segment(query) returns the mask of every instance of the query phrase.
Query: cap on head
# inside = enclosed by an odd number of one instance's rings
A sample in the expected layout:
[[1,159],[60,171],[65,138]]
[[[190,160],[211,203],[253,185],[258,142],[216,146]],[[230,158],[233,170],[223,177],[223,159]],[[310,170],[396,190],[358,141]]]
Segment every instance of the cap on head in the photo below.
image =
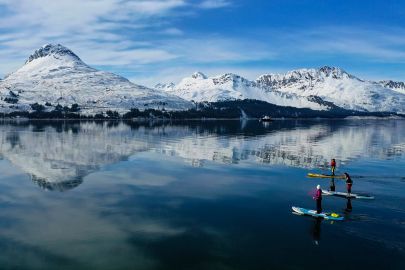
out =
[[317,189],[321,189],[321,187],[318,183],[317,188]]

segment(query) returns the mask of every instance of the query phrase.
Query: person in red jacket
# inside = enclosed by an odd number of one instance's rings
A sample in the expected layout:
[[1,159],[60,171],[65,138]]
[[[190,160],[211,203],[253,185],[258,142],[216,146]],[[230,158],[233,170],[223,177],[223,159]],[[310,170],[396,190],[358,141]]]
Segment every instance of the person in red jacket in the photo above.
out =
[[336,163],[335,159],[332,159],[330,164],[332,173],[332,175],[335,175]]
[[314,195],[313,199],[316,200],[316,206],[317,212],[319,215],[322,211],[322,193],[321,186],[319,185],[317,185],[317,190],[315,196]]
[[351,193],[351,190],[353,182],[351,178],[348,173],[345,172],[344,174],[346,179],[347,191],[349,197]]

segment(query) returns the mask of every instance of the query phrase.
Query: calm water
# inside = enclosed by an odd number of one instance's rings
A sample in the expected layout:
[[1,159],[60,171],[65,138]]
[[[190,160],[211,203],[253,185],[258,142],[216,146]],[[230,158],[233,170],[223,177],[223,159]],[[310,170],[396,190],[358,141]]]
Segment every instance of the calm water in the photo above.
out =
[[[405,269],[405,120],[353,120],[349,121],[279,121],[264,125],[255,121],[167,123],[137,123],[91,122],[87,123],[59,122],[36,122],[2,123],[0,127],[0,269],[367,269]],[[338,174],[347,171],[353,175],[353,192],[367,192],[377,197],[374,201],[352,200],[350,206],[345,198],[324,197],[324,209],[341,213],[346,216],[346,221],[333,223],[291,214],[291,206],[316,207],[311,195],[318,183],[327,190],[330,179],[309,179],[304,176],[310,171],[327,172],[327,163],[334,156],[338,161]],[[336,180],[337,190],[345,190],[344,182]]]

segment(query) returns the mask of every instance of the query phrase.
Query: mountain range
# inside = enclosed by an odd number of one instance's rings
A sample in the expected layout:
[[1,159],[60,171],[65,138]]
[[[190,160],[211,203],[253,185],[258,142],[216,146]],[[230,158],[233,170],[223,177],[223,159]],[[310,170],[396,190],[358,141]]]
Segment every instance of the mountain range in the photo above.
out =
[[219,76],[209,77],[200,72],[196,72],[189,77],[183,79],[178,83],[158,84],[153,88],[138,85],[121,76],[111,73],[97,70],[84,63],[74,52],[59,44],[47,44],[30,55],[23,66],[0,81],[0,112],[7,113],[15,111],[32,111],[34,102],[43,105],[46,111],[53,111],[58,105],[65,106],[71,106],[76,103],[83,114],[91,114],[102,113],[111,110],[123,113],[133,108],[141,109],[174,110],[187,110],[194,107],[195,102],[205,102],[232,101],[249,99],[262,101],[280,106],[286,106],[298,108],[308,108],[319,111],[327,111],[339,108],[350,110],[366,112],[384,112],[405,113],[405,83],[392,81],[371,81],[363,80],[339,68],[326,66],[316,69],[300,69],[281,74],[265,74],[254,80],[250,80],[236,74],[228,73]]
[[238,75],[230,73],[213,77],[208,77],[200,72],[196,72],[190,77],[184,78],[177,84],[172,83],[156,85],[156,88],[190,101],[201,102],[212,102],[229,100],[256,99],[282,106],[290,106],[300,108],[310,108],[316,110],[330,110],[332,104],[341,108],[351,110],[375,112],[405,112],[405,86],[404,82],[384,81],[376,82],[363,80],[354,76],[339,68],[326,66],[318,69],[300,69],[281,74],[265,74],[254,80],[249,80]]

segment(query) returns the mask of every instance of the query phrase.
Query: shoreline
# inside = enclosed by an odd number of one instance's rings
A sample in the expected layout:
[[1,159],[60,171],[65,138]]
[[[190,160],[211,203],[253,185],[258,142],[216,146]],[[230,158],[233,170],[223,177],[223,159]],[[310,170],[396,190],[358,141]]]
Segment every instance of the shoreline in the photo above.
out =
[[[198,121],[202,122],[207,121],[260,121],[260,118],[194,118],[182,118],[184,119],[176,118],[22,118],[11,118],[4,117],[6,118],[0,118],[0,121],[6,122],[7,121],[14,122],[18,121],[22,122],[29,121],[71,121],[83,122],[90,121],[121,121],[144,122],[151,122],[155,121],[160,122],[170,122],[193,121]],[[374,116],[351,116],[347,117],[330,117],[309,117],[297,118],[281,117],[273,118],[272,121],[262,123],[270,123],[274,121],[288,121],[295,120],[322,121],[329,120],[334,121],[351,120],[349,121],[358,120],[405,120],[405,116],[380,116],[382,117]]]

